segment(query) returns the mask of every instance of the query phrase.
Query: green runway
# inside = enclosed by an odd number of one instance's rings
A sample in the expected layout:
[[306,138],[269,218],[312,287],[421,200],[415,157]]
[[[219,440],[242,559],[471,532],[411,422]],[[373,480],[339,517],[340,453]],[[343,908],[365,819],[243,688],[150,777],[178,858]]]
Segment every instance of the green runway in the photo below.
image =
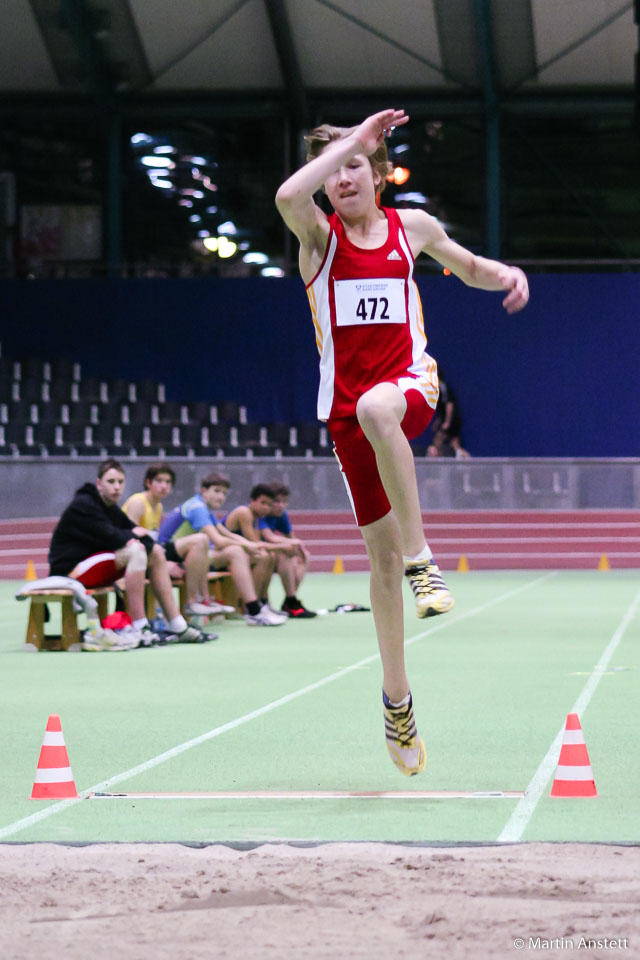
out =
[[[396,841],[420,843],[497,842],[521,800],[507,797],[452,798],[314,797],[313,792],[504,792],[526,790],[585,687],[598,681],[581,718],[599,797],[579,800],[549,799],[552,776],[518,828],[522,840],[639,842],[640,767],[637,762],[640,584],[634,572],[529,572],[449,574],[447,579],[458,601],[452,614],[426,621],[415,620],[409,593],[406,606],[407,660],[419,728],[428,748],[427,770],[420,778],[402,778],[386,755],[380,700],[381,675],[371,613],[332,614],[274,629],[248,629],[242,621],[221,624],[219,640],[205,645],[141,650],[119,654],[23,653],[22,648],[28,607],[13,600],[16,584],[0,583],[2,722],[0,813],[0,842],[182,841],[251,843],[265,841]],[[48,714],[59,713],[78,791],[153,794],[156,798],[127,797],[58,802],[29,800]],[[368,578],[363,574],[309,576],[302,593],[307,606],[331,607],[340,602],[368,603]],[[222,793],[217,797],[157,797],[161,794]],[[605,670],[598,666],[611,643],[615,647]]]

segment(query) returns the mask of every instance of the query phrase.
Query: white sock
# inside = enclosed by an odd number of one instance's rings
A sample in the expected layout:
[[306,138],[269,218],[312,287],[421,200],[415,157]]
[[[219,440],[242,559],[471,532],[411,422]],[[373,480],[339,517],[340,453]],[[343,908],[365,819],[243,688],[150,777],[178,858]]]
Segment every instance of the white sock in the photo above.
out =
[[133,626],[137,631],[141,630],[145,626],[149,626],[149,622],[147,618],[143,617],[133,621]]
[[412,557],[408,557],[403,555],[403,560],[405,565],[409,563],[413,563],[430,560],[433,556],[432,552],[427,542],[425,542],[425,545],[422,551],[416,556]]
[[87,617],[87,629],[92,631],[97,632],[101,630],[101,625],[99,620],[97,617],[91,618]]
[[176,617],[169,621],[169,628],[173,631],[180,633],[186,629],[188,625],[186,621],[182,615],[178,614]]

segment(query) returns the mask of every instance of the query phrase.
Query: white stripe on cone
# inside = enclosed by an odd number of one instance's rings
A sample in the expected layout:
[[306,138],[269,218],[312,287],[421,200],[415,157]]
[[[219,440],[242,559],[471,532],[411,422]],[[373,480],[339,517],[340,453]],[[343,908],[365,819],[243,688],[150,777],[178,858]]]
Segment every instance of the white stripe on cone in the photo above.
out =
[[56,783],[69,782],[73,781],[71,766],[58,768],[37,768],[34,783]]
[[580,781],[585,780],[589,781],[593,780],[593,775],[591,766],[561,766],[559,765],[554,779],[564,781]]
[[572,745],[585,743],[584,735],[582,730],[565,730],[563,737],[562,743]]
[[49,731],[45,731],[43,742],[43,746],[65,746],[64,738],[62,731],[55,732]]

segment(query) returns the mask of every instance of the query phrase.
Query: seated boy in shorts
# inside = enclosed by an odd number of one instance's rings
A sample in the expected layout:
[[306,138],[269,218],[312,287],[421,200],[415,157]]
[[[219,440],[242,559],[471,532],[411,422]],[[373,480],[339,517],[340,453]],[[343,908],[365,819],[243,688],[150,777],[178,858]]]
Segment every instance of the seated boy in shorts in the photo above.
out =
[[262,577],[264,565],[269,561],[265,547],[260,541],[256,542],[234,533],[225,528],[214,512],[222,507],[226,499],[230,485],[228,477],[223,474],[215,472],[203,477],[200,492],[169,513],[160,526],[159,542],[163,543],[196,533],[205,533],[211,544],[210,561],[213,570],[229,570],[239,595],[243,599],[246,611],[245,620],[249,626],[278,626],[286,622],[286,617],[272,611],[258,599],[252,566],[258,577]]
[[[49,553],[50,575],[66,576],[79,580],[87,588],[111,585],[121,578],[125,579],[128,609],[134,623],[129,632],[132,646],[150,646],[159,639],[152,629],[146,616],[144,601],[145,579],[147,575],[172,631],[172,639],[179,642],[201,642],[205,637],[197,630],[189,626],[179,612],[174,597],[164,552],[153,540],[145,529],[128,518],[117,504],[125,485],[125,470],[118,461],[111,458],[99,464],[96,483],[87,483],[77,490],[73,499],[62,515],[52,535]],[[84,636],[89,649],[100,649],[100,638]]]
[[[171,575],[185,578],[187,601],[184,612],[186,616],[207,615],[225,612],[225,608],[212,602],[202,602],[199,593],[209,567],[208,553],[209,541],[204,533],[194,533],[162,544],[169,564],[169,571]],[[163,503],[175,485],[175,472],[168,464],[161,462],[149,465],[144,478],[145,490],[131,495],[124,504],[122,509],[133,522],[146,529],[154,540],[158,540],[158,532],[163,516]]]

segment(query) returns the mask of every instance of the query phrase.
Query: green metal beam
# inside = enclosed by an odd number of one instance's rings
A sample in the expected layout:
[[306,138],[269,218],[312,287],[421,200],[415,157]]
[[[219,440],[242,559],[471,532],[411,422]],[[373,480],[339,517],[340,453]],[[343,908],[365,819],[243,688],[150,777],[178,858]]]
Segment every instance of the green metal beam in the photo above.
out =
[[473,8],[474,12],[484,104],[486,146],[485,150],[486,162],[486,243],[488,256],[499,260],[501,245],[501,172],[500,149],[500,100],[496,72],[489,0],[474,0]]

